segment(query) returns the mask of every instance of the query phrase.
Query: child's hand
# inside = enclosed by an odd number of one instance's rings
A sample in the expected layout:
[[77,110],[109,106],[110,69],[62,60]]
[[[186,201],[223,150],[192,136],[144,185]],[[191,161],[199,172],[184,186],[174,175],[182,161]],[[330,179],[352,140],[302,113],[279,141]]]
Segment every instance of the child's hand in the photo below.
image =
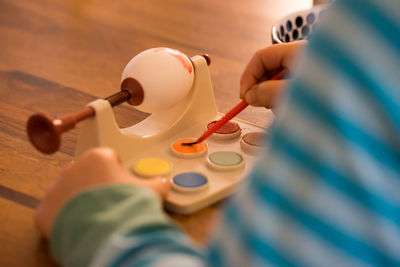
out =
[[48,190],[43,200],[37,209],[35,220],[37,226],[44,237],[49,238],[54,219],[64,204],[74,195],[81,191],[93,186],[117,184],[130,184],[148,187],[152,189],[156,192],[164,199],[170,187],[169,181],[164,178],[144,179],[136,178],[123,168],[117,155],[112,149],[106,148],[95,148],[88,151],[81,156],[73,163],[66,167],[54,181]]
[[263,106],[267,108],[273,108],[282,90],[285,87],[287,80],[278,80],[268,81],[271,77],[283,69],[287,69],[287,72],[290,72],[295,58],[306,44],[306,41],[298,41],[289,43],[272,45],[264,48],[255,53],[246,67],[242,75],[240,82],[240,97],[245,99],[248,104],[255,106]]

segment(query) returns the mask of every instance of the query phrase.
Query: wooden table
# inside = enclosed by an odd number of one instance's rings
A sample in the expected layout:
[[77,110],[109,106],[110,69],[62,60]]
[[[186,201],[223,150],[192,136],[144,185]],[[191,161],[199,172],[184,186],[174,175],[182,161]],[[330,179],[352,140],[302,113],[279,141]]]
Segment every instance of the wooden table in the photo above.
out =
[[[48,0],[24,1],[0,0],[0,230],[0,266],[56,266],[47,252],[46,242],[41,239],[33,224],[33,214],[48,185],[61,168],[72,159],[79,128],[65,134],[61,150],[53,155],[44,155],[36,151],[27,140],[25,124],[30,114],[41,110],[54,117],[77,111],[95,98],[108,96],[118,90],[121,72],[131,57],[148,48],[163,46],[178,49],[190,56],[207,53],[211,56],[210,71],[218,107],[221,112],[225,112],[238,102],[238,85],[241,72],[255,50],[270,43],[270,29],[273,22],[286,13],[311,6],[311,1],[283,0],[279,1],[265,0],[214,1],[156,0],[137,1],[79,0],[60,1]],[[188,216],[171,215],[188,233],[196,242],[205,243],[221,206],[221,202]],[[148,116],[125,104],[115,109],[119,125],[126,128]],[[262,125],[269,123],[270,113],[264,109],[249,108],[241,114],[241,118]]]

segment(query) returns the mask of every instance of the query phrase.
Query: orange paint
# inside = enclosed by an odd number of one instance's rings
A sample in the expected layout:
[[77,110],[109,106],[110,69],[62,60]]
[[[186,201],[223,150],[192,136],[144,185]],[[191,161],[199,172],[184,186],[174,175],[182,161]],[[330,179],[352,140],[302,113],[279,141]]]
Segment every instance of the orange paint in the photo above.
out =
[[197,140],[196,138],[193,138],[189,139],[183,139],[179,140],[174,143],[173,142],[172,148],[176,151],[180,153],[187,154],[195,154],[203,151],[208,148],[205,142],[203,142],[190,146],[182,146],[182,143],[189,143],[193,142]]

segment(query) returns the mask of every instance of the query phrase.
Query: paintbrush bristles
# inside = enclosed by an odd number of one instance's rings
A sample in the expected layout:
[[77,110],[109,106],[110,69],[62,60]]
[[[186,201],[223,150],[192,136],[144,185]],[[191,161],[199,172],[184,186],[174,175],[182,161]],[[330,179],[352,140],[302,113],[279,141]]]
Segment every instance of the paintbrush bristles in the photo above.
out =
[[195,141],[197,142],[185,143],[181,143],[182,146],[191,146],[196,144],[199,142]]

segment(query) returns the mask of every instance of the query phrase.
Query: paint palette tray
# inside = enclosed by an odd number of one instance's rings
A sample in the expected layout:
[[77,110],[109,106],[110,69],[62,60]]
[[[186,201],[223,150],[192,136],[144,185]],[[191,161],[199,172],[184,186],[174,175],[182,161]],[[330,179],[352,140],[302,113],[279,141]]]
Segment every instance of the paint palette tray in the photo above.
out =
[[206,59],[200,55],[191,58],[194,68],[194,81],[190,92],[180,103],[169,109],[159,112],[153,113],[143,121],[128,128],[120,129],[115,120],[112,108],[107,101],[99,99],[87,104],[96,111],[96,116],[83,121],[77,145],[76,156],[81,154],[90,147],[101,146],[107,146],[112,148],[119,154],[125,168],[143,179],[152,175],[152,171],[156,171],[171,180],[172,188],[167,196],[165,204],[166,208],[174,213],[187,214],[192,213],[232,194],[247,175],[256,159],[257,149],[259,145],[253,135],[260,135],[265,129],[238,119],[233,120],[241,129],[240,134],[233,134],[224,139],[221,135],[215,134],[206,139],[207,149],[201,153],[187,157],[184,152],[182,156],[170,147],[180,139],[199,137],[205,130],[208,124],[218,119],[222,116],[217,110]]
[[[156,158],[163,159],[171,163],[171,170],[168,174],[163,176],[170,178],[172,189],[167,196],[166,203],[166,208],[174,212],[182,214],[188,214],[207,206],[215,202],[232,194],[248,173],[256,158],[255,153],[249,151],[247,152],[242,149],[240,136],[231,139],[223,140],[210,136],[206,141],[208,148],[206,153],[197,157],[181,157],[174,154],[171,145],[178,139],[197,136],[204,131],[206,126],[209,121],[205,121],[197,124],[175,136],[169,138],[150,147],[146,150],[123,163],[126,168],[131,170],[135,163],[142,159],[157,157]],[[241,126],[243,137],[246,133],[255,132],[261,132],[263,129],[251,124],[238,120],[234,120]],[[212,155],[216,155],[215,166],[211,166]],[[182,185],[179,179],[175,177],[189,180],[186,184]],[[200,174],[200,177],[189,177],[196,174]],[[232,157],[232,155],[237,155],[237,157]],[[222,154],[218,157],[218,153]]]

